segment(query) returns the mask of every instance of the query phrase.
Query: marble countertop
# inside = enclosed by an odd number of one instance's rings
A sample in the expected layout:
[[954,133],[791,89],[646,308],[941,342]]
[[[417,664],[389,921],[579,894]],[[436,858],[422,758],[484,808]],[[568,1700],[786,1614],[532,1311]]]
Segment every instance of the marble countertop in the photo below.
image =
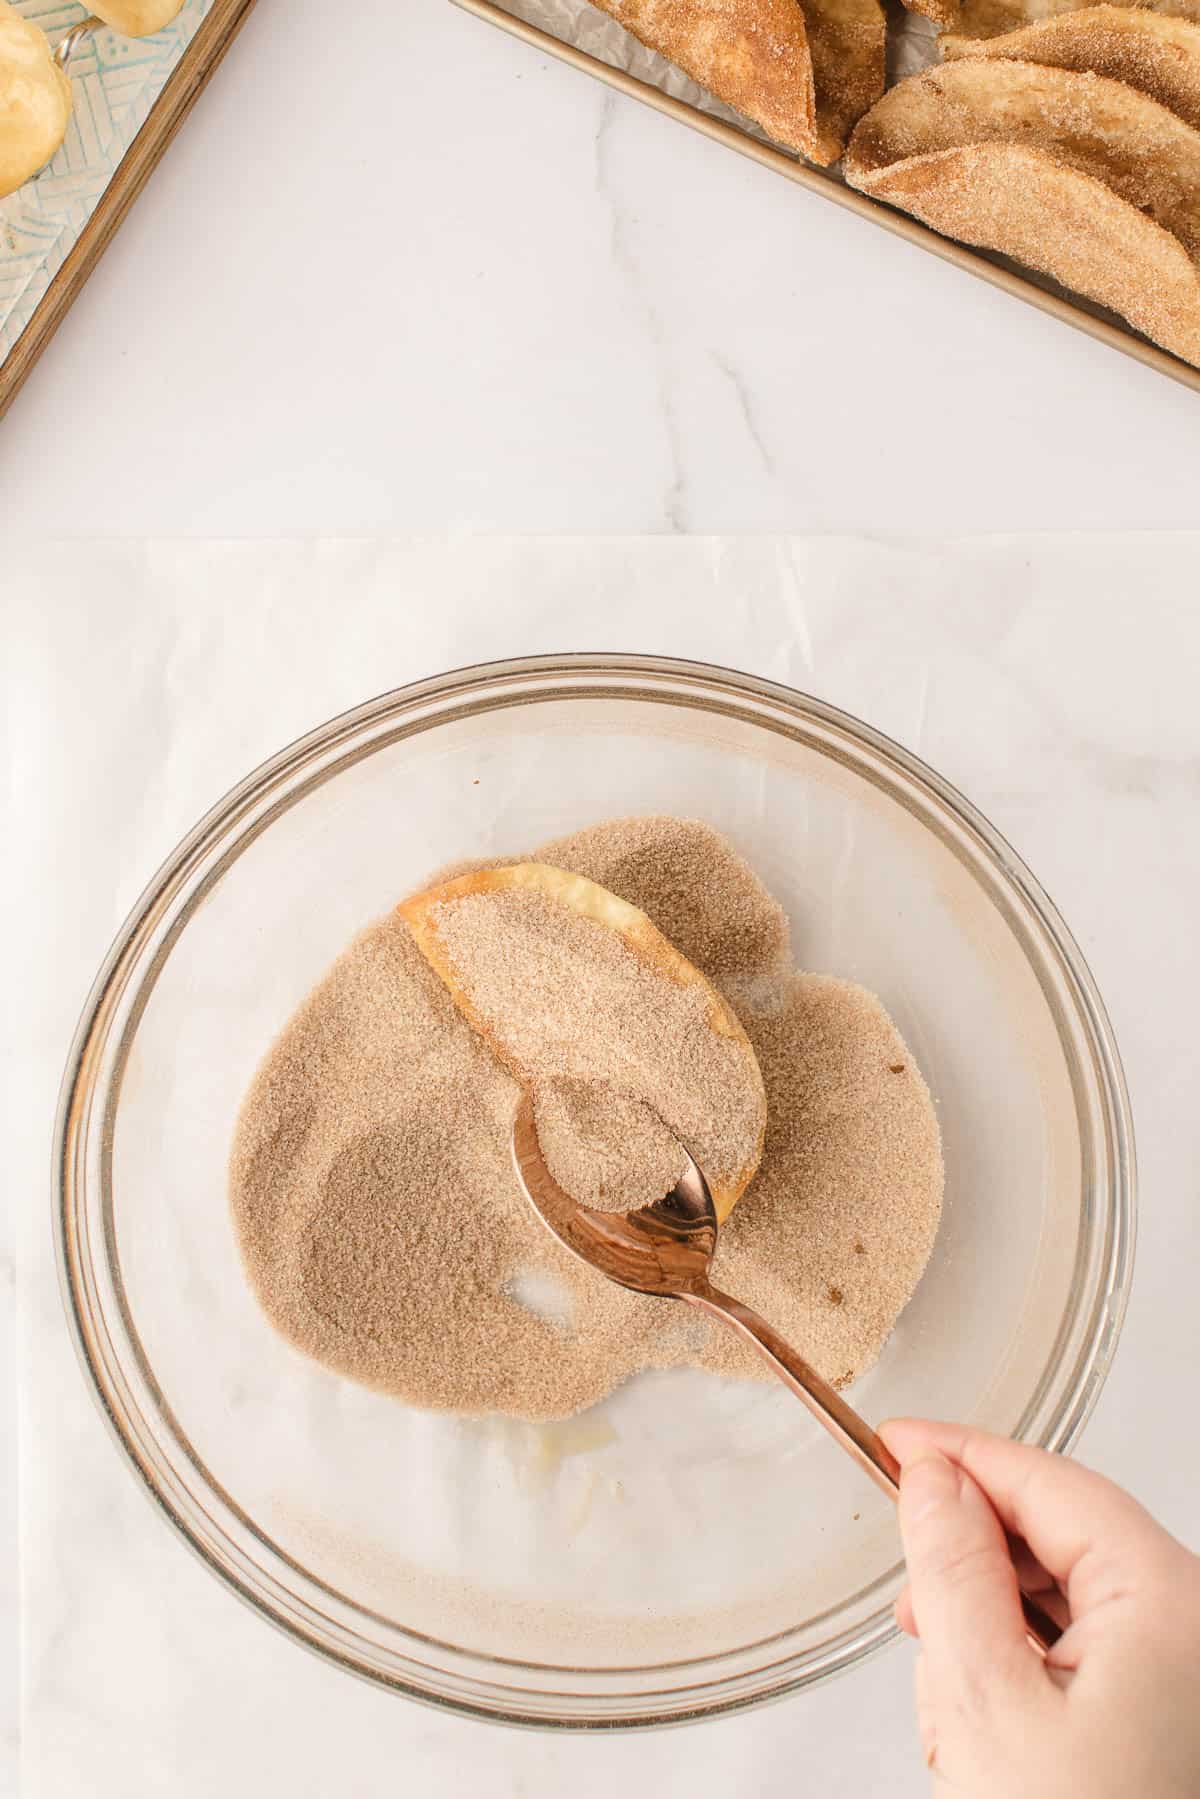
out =
[[[0,1227],[0,1363],[16,1358],[23,1402],[6,1438],[20,1453],[20,1561],[0,1557],[0,1606],[23,1623],[0,1652],[0,1791],[32,1799],[374,1798],[400,1785],[417,1799],[606,1799],[615,1786],[663,1797],[915,1799],[927,1789],[915,1752],[905,1650],[802,1700],[709,1727],[648,1738],[560,1741],[460,1723],[350,1682],[277,1637],[236,1604],[154,1518],[95,1417],[66,1341],[47,1226],[49,1129],[66,1043],[94,968],[148,873],[221,790],[298,732],[384,686],[491,656],[599,645],[711,658],[795,683],[861,713],[929,759],[980,803],[1041,876],[1076,932],[1112,1011],[1133,1093],[1142,1165],[1142,1243],[1129,1324],[1084,1450],[1195,1541],[1198,1458],[1172,1431],[1200,1353],[1200,1320],[1178,1301],[1179,1269],[1196,1255],[1200,969],[1192,922],[1200,899],[1197,536],[1165,536],[1195,523],[1200,398],[484,26],[442,0],[261,4],[0,429],[0,504],[17,866],[5,896],[19,964],[7,1055],[15,1203]],[[308,539],[315,533],[370,542],[217,544],[146,539]],[[17,1541],[16,1495],[1,1483],[0,1531]],[[803,533],[731,545],[682,533]],[[560,539],[472,541],[490,532],[562,534]]]
[[[1129,1078],[1141,1157],[1141,1239],[1132,1302],[1115,1365],[1080,1453],[1135,1490],[1176,1532],[1196,1544],[1200,1455],[1176,1422],[1191,1404],[1200,1317],[1182,1287],[1197,1252],[1200,953],[1193,925],[1200,896],[1199,615],[1183,598],[1200,556],[1199,535],[873,542],[863,539],[507,539],[344,544],[44,543],[5,549],[16,859],[8,874],[9,940],[18,944],[7,1060],[14,1205],[0,1244],[0,1353],[18,1338],[21,1560],[0,1559],[0,1604],[22,1612],[20,1710],[1,1713],[0,1788],[33,1799],[373,1798],[399,1789],[420,1799],[607,1799],[614,1789],[678,1799],[786,1799],[811,1789],[833,1799],[916,1799],[927,1790],[910,1715],[911,1651],[900,1645],[848,1678],[755,1714],[651,1737],[549,1738],[459,1721],[353,1682],[271,1631],[226,1592],[156,1517],[102,1428],[71,1354],[54,1274],[47,1156],[57,1082],[81,999],[114,932],[151,871],[220,792],[297,733],[378,690],[470,660],[597,645],[675,653],[751,668],[849,707],[921,754],[979,804],[1034,868],[1074,930],[1109,1007]],[[19,1318],[13,1315],[12,1252],[19,1251]]]
[[0,431],[0,481],[7,533],[364,534],[451,529],[556,531],[896,531],[1183,527],[1194,523],[1200,398],[1146,369],[488,28],[443,0],[368,0],[332,10],[326,0],[291,0],[286,10],[260,5]]

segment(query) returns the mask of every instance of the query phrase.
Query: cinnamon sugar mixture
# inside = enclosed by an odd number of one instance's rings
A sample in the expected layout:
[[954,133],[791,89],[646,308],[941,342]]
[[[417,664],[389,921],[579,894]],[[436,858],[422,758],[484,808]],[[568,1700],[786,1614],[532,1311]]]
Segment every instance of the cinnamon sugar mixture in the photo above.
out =
[[[510,1170],[509,1136],[518,1086],[460,1014],[394,914],[360,934],[294,1016],[260,1068],[241,1110],[231,1159],[231,1205],[247,1274],[270,1320],[299,1348],[342,1373],[424,1407],[555,1419],[594,1403],[639,1369],[691,1364],[738,1377],[771,1378],[747,1347],[686,1309],[623,1291],[573,1259],[535,1219]],[[708,826],[660,817],[612,821],[540,847],[533,858],[590,877],[638,907],[724,994],[751,1039],[766,1090],[767,1126],[760,1169],[722,1230],[714,1279],[765,1314],[827,1377],[844,1384],[872,1364],[926,1264],[938,1223],[943,1178],[938,1128],[926,1085],[879,1001],[858,986],[791,970],[786,917],[744,862]],[[460,950],[471,950],[518,1030],[538,1022],[546,1080],[537,1088],[539,1135],[558,1181],[589,1203],[626,1206],[660,1195],[679,1173],[677,1151],[658,1119],[666,1116],[711,1168],[743,1166],[762,1102],[715,1033],[697,1034],[682,1057],[657,1059],[617,975],[625,948],[600,926],[538,917],[540,902],[503,914],[482,895],[456,906]]]

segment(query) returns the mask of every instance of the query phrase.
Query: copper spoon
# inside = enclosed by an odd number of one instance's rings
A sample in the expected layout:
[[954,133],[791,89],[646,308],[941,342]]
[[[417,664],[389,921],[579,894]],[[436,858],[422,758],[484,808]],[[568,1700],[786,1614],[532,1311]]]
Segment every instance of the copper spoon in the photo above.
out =
[[[663,1199],[630,1213],[604,1213],[580,1205],[555,1182],[541,1154],[531,1097],[523,1095],[513,1124],[512,1151],[518,1180],[539,1218],[568,1250],[618,1284],[643,1294],[681,1300],[724,1322],[755,1347],[777,1375],[893,1502],[899,1495],[900,1464],[865,1420],[758,1313],[713,1286],[708,1276],[720,1229],[705,1175],[684,1148],[685,1169],[676,1185]],[[1032,1597],[1022,1593],[1022,1606],[1029,1639],[1043,1653],[1058,1640],[1062,1630]]]

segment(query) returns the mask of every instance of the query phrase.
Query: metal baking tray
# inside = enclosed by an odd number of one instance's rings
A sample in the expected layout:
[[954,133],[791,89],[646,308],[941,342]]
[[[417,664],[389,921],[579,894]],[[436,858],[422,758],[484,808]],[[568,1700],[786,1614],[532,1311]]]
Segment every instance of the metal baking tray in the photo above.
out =
[[[107,32],[70,66],[78,91],[66,142],[46,170],[0,204],[0,418],[4,414],[230,46],[255,0],[190,0],[175,22],[153,38],[132,41]],[[87,10],[49,0],[29,0],[18,9],[46,29],[55,42],[84,19]]]
[[[785,177],[790,181],[845,208],[1134,359],[1199,393],[1200,372],[1141,336],[1114,315],[1001,258],[952,242],[911,218],[847,186],[835,172],[821,169],[764,140],[722,108],[709,112],[537,25],[511,11],[498,0],[453,0],[457,6],[518,39]],[[655,58],[648,58],[649,68],[666,68]]]

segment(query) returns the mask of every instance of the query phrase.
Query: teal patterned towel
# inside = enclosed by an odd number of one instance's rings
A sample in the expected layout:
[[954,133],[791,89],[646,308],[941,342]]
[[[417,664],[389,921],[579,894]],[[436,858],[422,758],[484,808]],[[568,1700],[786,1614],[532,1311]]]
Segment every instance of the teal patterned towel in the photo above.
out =
[[[212,0],[188,0],[175,22],[154,37],[133,41],[104,28],[91,35],[72,57],[69,70],[73,91],[73,115],[63,144],[45,171],[0,203],[0,366],[12,350],[48,286],[78,238],[111,177],[208,10]],[[54,45],[89,13],[87,6],[44,0],[16,0],[17,10],[40,26]]]

